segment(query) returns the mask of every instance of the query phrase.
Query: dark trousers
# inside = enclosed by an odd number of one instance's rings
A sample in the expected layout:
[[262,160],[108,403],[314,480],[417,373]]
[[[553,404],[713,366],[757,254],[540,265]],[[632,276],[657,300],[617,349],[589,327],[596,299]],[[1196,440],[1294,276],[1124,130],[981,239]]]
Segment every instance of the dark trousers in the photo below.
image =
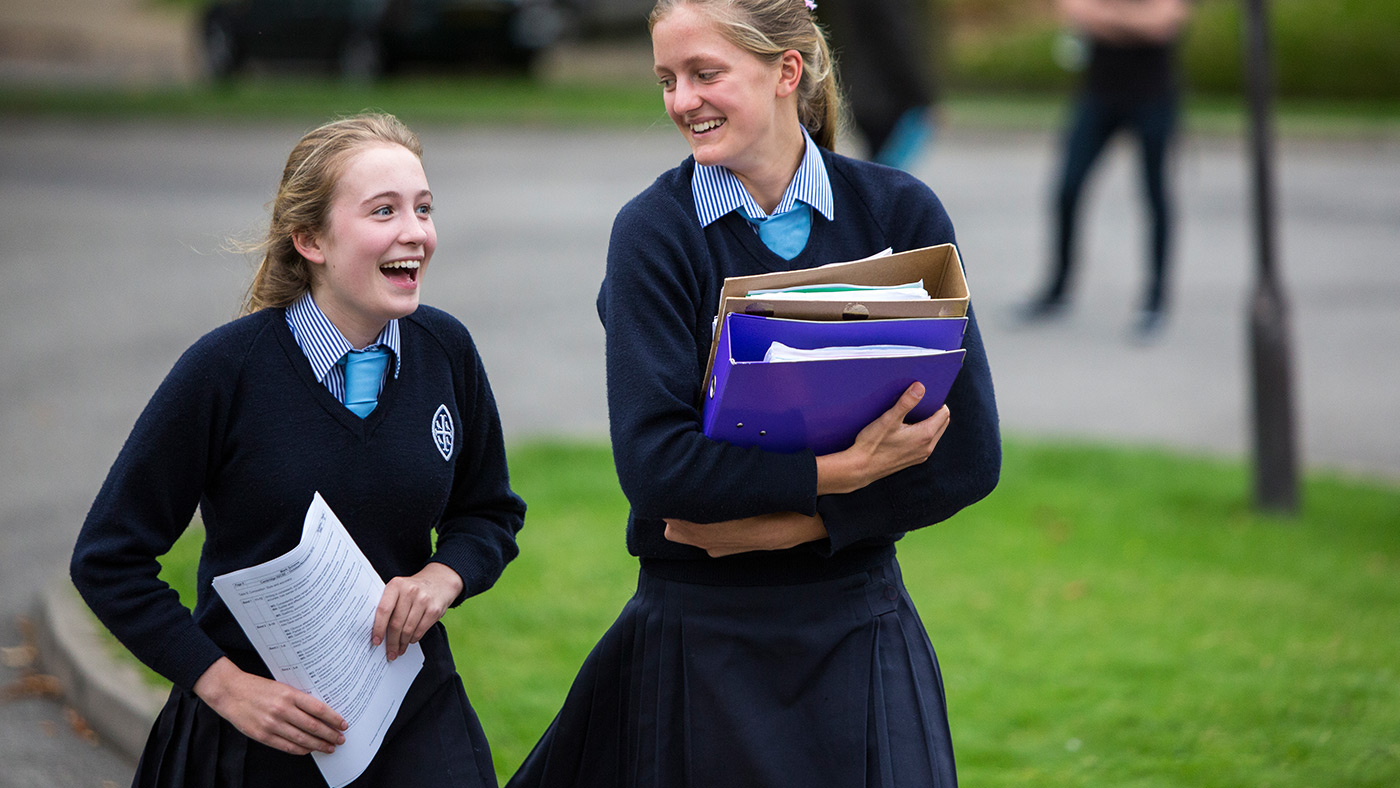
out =
[[1154,311],[1165,306],[1172,214],[1166,179],[1166,160],[1177,122],[1178,98],[1172,92],[1155,97],[1126,100],[1110,100],[1085,92],[1079,97],[1065,138],[1063,164],[1056,201],[1057,218],[1052,277],[1042,297],[1045,301],[1057,302],[1063,300],[1069,287],[1076,254],[1076,233],[1080,196],[1095,163],[1112,137],[1121,130],[1128,129],[1137,137],[1140,145],[1144,195],[1150,210],[1151,220],[1148,252],[1149,276],[1142,308]]

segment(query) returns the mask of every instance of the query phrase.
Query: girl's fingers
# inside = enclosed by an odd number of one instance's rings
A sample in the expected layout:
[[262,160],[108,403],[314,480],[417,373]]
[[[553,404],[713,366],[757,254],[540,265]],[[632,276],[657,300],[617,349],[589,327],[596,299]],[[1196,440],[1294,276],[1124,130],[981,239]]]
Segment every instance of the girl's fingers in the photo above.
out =
[[401,624],[395,632],[394,640],[396,647],[392,653],[394,657],[401,656],[415,639],[415,631],[418,624],[423,618],[421,603],[415,605],[407,611]]
[[925,388],[921,382],[916,381],[907,388],[894,405],[886,412],[885,417],[893,420],[895,424],[901,424],[908,413],[914,409],[922,399],[925,393]]
[[303,729],[314,733],[324,740],[335,743],[341,738],[341,731],[346,730],[347,724],[343,717],[321,701],[306,693],[297,693],[296,706],[312,722],[308,725],[301,725]]
[[920,427],[927,426],[932,428],[938,437],[946,430],[950,420],[950,412],[946,404],[937,411],[924,420],[914,425]]
[[377,645],[384,642],[391,623],[391,617],[397,605],[399,590],[398,586],[393,580],[386,587],[376,610],[372,631],[372,645]]
[[318,746],[313,749],[305,746],[292,739],[280,736],[268,736],[262,743],[277,750],[294,755],[306,755],[313,751],[327,752],[328,751]]
[[252,738],[277,749],[294,754],[304,754],[314,751],[330,753],[344,741],[343,730],[345,726],[343,718],[312,696],[287,688],[291,695],[291,703],[286,705],[275,700],[265,723],[245,732]]
[[393,578],[386,585],[385,591],[377,608],[372,638],[375,646],[384,641],[387,655],[391,660],[403,654],[411,644],[418,642],[442,616],[462,587],[461,579],[453,570],[439,563],[430,563],[415,576]]
[[387,656],[392,659],[403,654],[411,643],[418,641],[431,623],[428,607],[432,602],[420,587],[405,583],[402,591],[396,596],[394,609],[387,622],[385,635]]

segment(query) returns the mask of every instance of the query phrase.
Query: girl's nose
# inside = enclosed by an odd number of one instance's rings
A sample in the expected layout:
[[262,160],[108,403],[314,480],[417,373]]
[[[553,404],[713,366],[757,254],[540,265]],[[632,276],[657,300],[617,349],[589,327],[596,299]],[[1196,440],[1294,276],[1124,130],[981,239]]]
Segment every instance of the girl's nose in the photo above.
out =
[[672,98],[673,108],[680,113],[692,111],[699,108],[701,104],[699,93],[690,86],[687,80],[682,79],[677,81]]
[[424,243],[428,236],[428,232],[425,219],[415,213],[408,216],[401,227],[400,239],[404,244],[419,245]]

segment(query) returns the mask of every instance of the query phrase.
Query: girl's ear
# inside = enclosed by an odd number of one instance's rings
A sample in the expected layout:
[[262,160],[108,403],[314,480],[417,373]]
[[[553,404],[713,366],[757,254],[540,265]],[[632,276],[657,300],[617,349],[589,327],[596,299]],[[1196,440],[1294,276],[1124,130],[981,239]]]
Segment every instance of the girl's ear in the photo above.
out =
[[294,246],[300,255],[311,263],[325,264],[325,255],[315,234],[305,230],[298,230],[291,235]]
[[787,50],[781,56],[779,62],[779,77],[777,87],[777,97],[784,98],[796,92],[800,83],[804,65],[801,53],[796,50]]

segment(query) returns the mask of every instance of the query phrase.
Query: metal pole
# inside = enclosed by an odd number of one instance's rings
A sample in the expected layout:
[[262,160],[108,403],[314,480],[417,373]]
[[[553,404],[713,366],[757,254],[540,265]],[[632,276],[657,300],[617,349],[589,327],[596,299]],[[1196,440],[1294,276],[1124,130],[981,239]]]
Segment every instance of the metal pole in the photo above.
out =
[[1263,510],[1292,514],[1299,510],[1297,479],[1287,306],[1276,274],[1275,251],[1272,116],[1272,74],[1266,0],[1247,0],[1245,56],[1248,76],[1253,185],[1253,201],[1257,251],[1258,275],[1250,306],[1250,342],[1252,355],[1256,505]]

